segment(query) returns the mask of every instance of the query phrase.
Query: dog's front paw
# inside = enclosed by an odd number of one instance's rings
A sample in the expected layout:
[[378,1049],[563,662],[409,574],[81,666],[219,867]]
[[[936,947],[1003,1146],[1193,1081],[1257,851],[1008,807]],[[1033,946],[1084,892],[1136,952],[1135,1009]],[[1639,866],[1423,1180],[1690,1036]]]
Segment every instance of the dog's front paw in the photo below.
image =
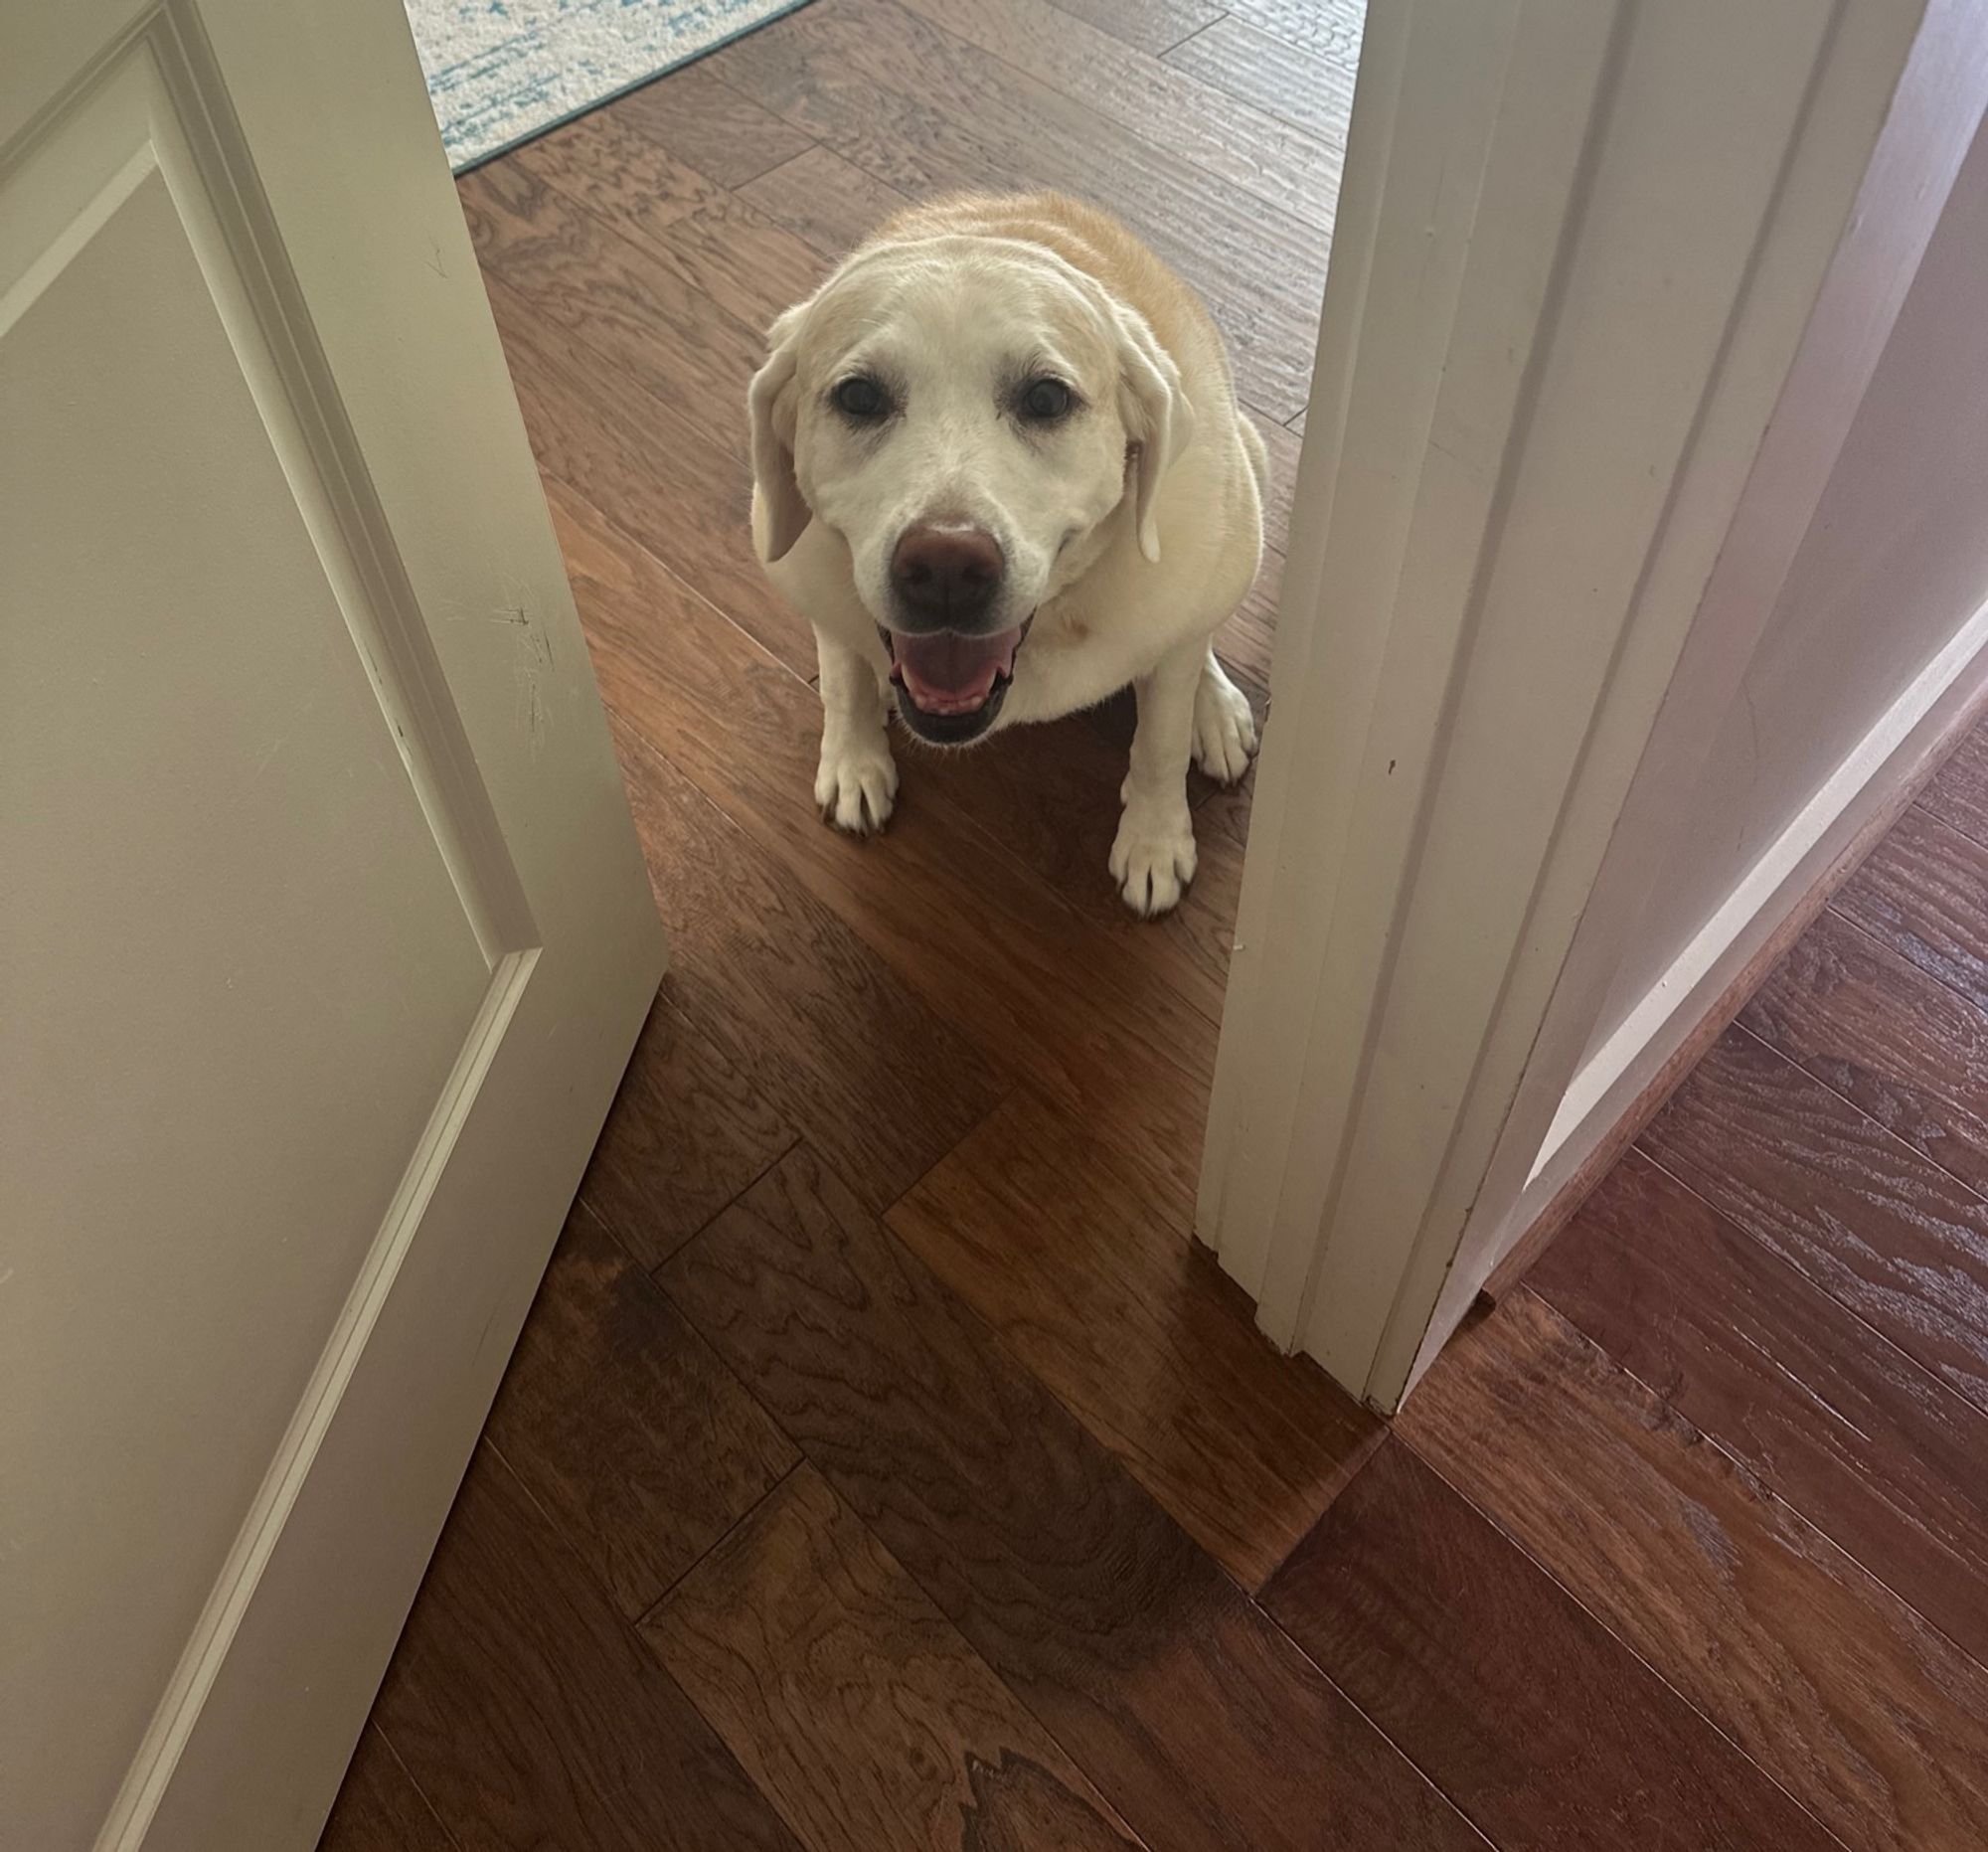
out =
[[863,835],[881,829],[891,815],[900,778],[887,742],[881,737],[871,743],[834,749],[824,744],[814,788],[815,801],[825,821],[850,834]]
[[1194,714],[1194,760],[1204,773],[1221,784],[1234,784],[1243,776],[1257,746],[1257,731],[1247,699],[1211,660],[1197,686]]
[[1148,805],[1135,800],[1126,806],[1109,858],[1109,869],[1127,906],[1142,918],[1154,918],[1174,908],[1196,872],[1197,856],[1191,814],[1184,800],[1175,805]]

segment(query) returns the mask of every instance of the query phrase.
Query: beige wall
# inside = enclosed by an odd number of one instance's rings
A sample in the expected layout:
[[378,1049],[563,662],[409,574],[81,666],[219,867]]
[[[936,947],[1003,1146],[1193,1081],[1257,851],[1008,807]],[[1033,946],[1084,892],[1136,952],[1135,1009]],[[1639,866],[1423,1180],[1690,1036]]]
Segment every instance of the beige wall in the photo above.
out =
[[1845,757],[1988,595],[1988,128],[1977,136],[1771,619],[1699,776],[1686,823],[1612,987],[1589,1051],[1607,1039]]

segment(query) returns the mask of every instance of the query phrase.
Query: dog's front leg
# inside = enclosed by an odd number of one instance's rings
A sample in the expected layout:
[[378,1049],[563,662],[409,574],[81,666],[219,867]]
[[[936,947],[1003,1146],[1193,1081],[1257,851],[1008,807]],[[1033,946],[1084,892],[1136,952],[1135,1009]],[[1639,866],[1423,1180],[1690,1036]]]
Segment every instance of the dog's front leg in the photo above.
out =
[[1206,641],[1198,639],[1165,655],[1154,670],[1135,684],[1138,714],[1128,772],[1121,789],[1123,811],[1108,865],[1127,905],[1142,917],[1154,917],[1172,909],[1195,874],[1197,854],[1185,784],[1194,737],[1197,692],[1208,653]]
[[899,780],[887,734],[888,713],[877,670],[862,654],[818,632],[819,690],[823,705],[823,733],[814,796],[824,818],[849,833],[864,834],[881,828],[891,814]]

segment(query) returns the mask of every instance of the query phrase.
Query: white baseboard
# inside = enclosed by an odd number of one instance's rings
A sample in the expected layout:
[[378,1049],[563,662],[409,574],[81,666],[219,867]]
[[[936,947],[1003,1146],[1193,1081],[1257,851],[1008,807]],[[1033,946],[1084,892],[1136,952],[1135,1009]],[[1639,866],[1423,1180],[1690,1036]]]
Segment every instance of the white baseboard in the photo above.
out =
[[1612,1034],[1576,1070],[1508,1222],[1501,1250],[1514,1246],[1617,1127],[1723,996],[1870,826],[1916,777],[1938,747],[1988,691],[1988,604],[1981,606],[1866,733]]

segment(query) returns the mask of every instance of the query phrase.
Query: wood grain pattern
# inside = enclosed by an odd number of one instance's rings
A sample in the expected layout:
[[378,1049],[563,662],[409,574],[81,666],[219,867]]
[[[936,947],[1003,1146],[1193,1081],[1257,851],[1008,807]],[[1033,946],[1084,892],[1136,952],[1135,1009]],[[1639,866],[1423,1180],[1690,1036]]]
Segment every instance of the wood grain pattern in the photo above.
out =
[[1966,1848],[1988,1836],[1988,1673],[1623,1371],[1530,1291],[1520,1291],[1454,1339],[1398,1419],[1396,1431],[1593,1614],[1851,1848]]
[[1135,1843],[1075,1766],[812,1468],[803,1466],[702,1563],[643,1625],[644,1636],[812,1852],[938,1852],[1016,1840],[1025,1826],[1039,1845],[1088,1852]]
[[701,62],[668,73],[667,78],[622,94],[600,113],[612,114],[724,188],[738,190],[768,170],[806,150],[807,138],[724,84]]
[[1975,1191],[1988,1191],[1988,1018],[1892,950],[1833,913],[1824,913],[1769,977],[1739,1019],[1744,1027]]
[[990,1110],[1008,1085],[998,1068],[945,1027],[892,976],[864,943],[617,716],[610,712],[637,827],[676,953],[677,1002],[788,1123],[819,1142],[868,1203],[878,1208],[893,1201]]
[[1400,1441],[1390,1441],[1370,1461],[1263,1593],[1265,1608],[1497,1846],[1568,1846],[1590,1852],[1754,1852],[1755,1848],[1824,1850],[1840,1844]]
[[[1157,922],[1139,921],[1128,912],[1107,867],[1118,824],[1130,737],[1115,739],[1082,714],[999,733],[969,753],[928,752],[899,735],[905,773],[938,796],[1083,920],[1116,956],[1147,969],[1201,1015],[1207,1026],[1175,1051],[1177,1058],[1202,1069],[1211,1063],[1226,981],[1226,952],[1215,956],[1204,934],[1178,912]],[[1193,887],[1219,900],[1240,890],[1240,867],[1229,840],[1218,830],[1205,843]],[[1190,801],[1220,789],[1197,773],[1190,773]]]
[[1757,1239],[1979,1407],[1988,1410],[1988,1204],[1771,1049],[1737,1028],[1725,1035],[1643,1134],[1639,1146],[1742,1230]]
[[625,1618],[638,1617],[796,1462],[792,1445],[644,1273],[583,1209],[575,1212],[553,1257],[484,1431],[524,1487],[600,1579]]
[[[1105,32],[1074,18],[1045,0],[1006,0],[995,8],[971,0],[898,0],[910,11],[1137,135],[1164,140],[1170,152],[1230,186],[1329,235],[1341,178],[1343,151],[1232,94],[1217,91],[1190,73],[1136,52]],[[1163,137],[1153,137],[1156,124],[1164,124]]]
[[1338,52],[1331,56],[1295,48],[1231,13],[1167,51],[1164,61],[1344,152],[1357,64]]
[[[814,897],[885,957],[902,987],[1003,1070],[1028,1069],[1038,1087],[1114,1126],[1186,1195],[1193,1193],[1215,1027],[1154,964],[1122,956],[1115,938],[1066,906],[923,781],[924,759],[907,753],[897,812],[883,838],[859,843],[822,826],[810,798],[819,723],[818,698],[586,506],[555,487],[551,501],[605,697],[649,739],[669,741],[671,758]],[[853,1128],[836,1134],[835,1161],[852,1161]],[[737,905],[714,891],[711,906]]]
[[378,1729],[369,1723],[357,1745],[338,1796],[318,1842],[320,1852],[460,1852],[456,1842],[445,1830]]
[[1347,72],[1356,70],[1364,24],[1365,6],[1358,0],[1331,0],[1331,4],[1320,4],[1320,0],[1234,0],[1232,11],[1236,17],[1258,27],[1265,35],[1284,44],[1309,52]]
[[752,1083],[751,1077],[686,1021],[671,1001],[677,980],[667,980],[640,1036],[580,1187],[580,1199],[638,1264],[651,1268],[665,1260],[791,1146],[796,1135]]
[[1527,1281],[1534,1291],[1965,1650],[1988,1664],[1988,1419],[1641,1155],[1631,1153],[1598,1188]]
[[803,1145],[672,1262],[662,1275],[671,1293],[804,1449],[811,1462],[1154,1852],[1196,1847],[1399,1849],[1481,1845],[1481,1841],[1077,1424],[991,1342],[980,1322],[888,1237]]
[[459,1846],[559,1846],[563,1852],[799,1852],[794,1839],[689,1701],[623,1621],[499,1457],[480,1446],[437,1548],[376,1706],[374,1718]]
[[1293,415],[1305,403],[1328,242],[1318,230],[1256,202],[1240,202],[1231,189],[1170,152],[1096,116],[1090,109],[885,0],[839,0],[835,7],[804,10],[714,55],[714,66],[725,80],[885,182],[915,196],[949,189],[1054,187],[1089,198],[1118,212],[1208,299],[1229,336],[1246,399],[1279,420]]
[[1126,43],[1158,55],[1221,17],[1225,9],[1214,0],[1056,0],[1060,11],[1105,30]]
[[661,143],[640,131],[630,111],[609,108],[590,111],[462,178],[459,188],[494,169],[516,185],[526,178],[553,188],[587,215],[608,222],[634,214],[646,228],[657,229],[722,197],[723,189],[704,174],[674,158]]
[[[744,391],[759,355],[761,332],[774,313],[811,292],[828,268],[820,253],[758,210],[746,192],[707,191],[676,211],[658,212],[640,190],[607,188],[582,200],[561,185],[562,173],[507,158],[458,182],[482,262],[545,307],[552,323],[583,331],[589,316],[608,320],[610,338],[594,343],[607,359],[633,349],[636,378],[668,369],[673,391],[657,391],[667,403],[680,396],[715,428],[744,435]],[[657,298],[650,354],[642,351],[643,301],[650,290]],[[581,288],[606,299],[600,303],[565,299]],[[604,262],[605,276],[593,281],[588,272]]]
[[664,405],[545,324],[528,301],[492,272],[485,281],[540,471],[590,505],[615,509],[619,521],[636,540],[675,562],[688,584],[723,607],[732,621],[798,674],[812,673],[816,654],[812,628],[773,593],[750,548],[748,474],[731,439],[720,438]]
[[1900,818],[1835,900],[1837,911],[1982,1010],[1988,1011],[1988,849],[1915,804]]
[[764,348],[757,328],[721,309],[706,290],[587,213],[572,210],[527,168],[506,159],[466,174],[457,187],[482,267],[522,300],[542,334],[557,330],[586,351],[603,380],[636,388],[650,401],[675,413],[729,459],[734,476],[746,466],[744,392]]
[[1979,845],[1988,846],[1988,728],[1976,727],[1958,743],[1951,755],[1923,790],[1918,801],[1924,811]]
[[[764,347],[763,332],[777,313],[810,294],[831,266],[812,247],[762,213],[740,193],[673,222],[663,233],[646,240],[646,248],[684,283],[753,334],[753,368]],[[713,404],[721,404],[728,426],[744,429],[744,396],[750,372],[714,378],[709,384]]]
[[1246,1588],[1257,1588],[1292,1549],[1381,1437],[1382,1423],[1335,1387],[1310,1360],[1279,1355],[1255,1328],[1252,1305],[1189,1232],[1190,1208],[1081,1123],[1023,1090],[1009,1099],[887,1214],[887,1225],[1001,1336],[1027,1369],[1059,1398],[1199,1543]]
[[828,148],[817,145],[766,173],[741,192],[740,197],[825,257],[835,261],[849,253],[887,218],[910,203],[909,196],[875,178]]

